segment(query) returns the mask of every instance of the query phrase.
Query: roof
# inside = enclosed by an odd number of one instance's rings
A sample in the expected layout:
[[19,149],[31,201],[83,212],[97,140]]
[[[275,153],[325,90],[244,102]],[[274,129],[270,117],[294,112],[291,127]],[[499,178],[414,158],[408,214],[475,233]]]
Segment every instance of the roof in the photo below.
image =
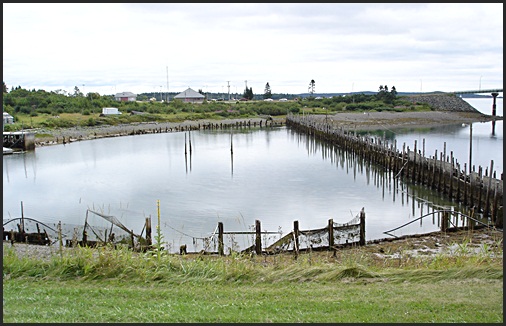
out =
[[114,96],[117,97],[136,97],[137,95],[131,92],[120,92],[122,93],[118,93]]
[[173,97],[176,99],[194,98],[203,99],[206,97],[190,88],[188,88],[188,89],[182,92],[175,96]]

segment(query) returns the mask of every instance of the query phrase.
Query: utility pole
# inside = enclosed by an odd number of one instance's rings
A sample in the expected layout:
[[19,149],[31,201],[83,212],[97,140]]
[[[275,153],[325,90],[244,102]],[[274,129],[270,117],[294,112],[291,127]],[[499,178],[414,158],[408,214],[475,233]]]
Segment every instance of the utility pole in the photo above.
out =
[[230,81],[227,81],[228,87],[228,101],[230,101],[230,83],[229,85]]
[[169,103],[169,85],[168,70],[168,66],[166,66],[167,74],[167,91],[166,102]]

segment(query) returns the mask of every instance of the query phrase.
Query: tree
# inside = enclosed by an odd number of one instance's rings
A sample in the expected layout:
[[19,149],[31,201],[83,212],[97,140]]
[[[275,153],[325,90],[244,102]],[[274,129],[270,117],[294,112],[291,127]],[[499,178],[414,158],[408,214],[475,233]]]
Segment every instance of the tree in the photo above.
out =
[[243,97],[249,100],[252,100],[254,96],[251,86],[249,89],[247,86],[244,92]]
[[79,97],[84,95],[83,94],[76,85],[74,88],[74,92],[73,96],[75,97]]
[[313,78],[310,82],[309,86],[308,87],[308,92],[312,95],[314,93],[315,89],[315,82]]
[[270,86],[268,82],[267,82],[265,86],[265,88],[263,98],[265,99],[272,98],[272,94]]
[[4,81],[3,84],[3,93],[7,93],[8,91],[7,87]]
[[388,86],[386,85],[380,85],[378,94],[376,96],[377,99],[385,102],[391,104],[396,97],[397,96],[397,92],[395,86],[392,86],[390,93],[388,90]]
[[392,86],[390,93],[392,94],[394,98],[397,96],[397,92],[395,86]]

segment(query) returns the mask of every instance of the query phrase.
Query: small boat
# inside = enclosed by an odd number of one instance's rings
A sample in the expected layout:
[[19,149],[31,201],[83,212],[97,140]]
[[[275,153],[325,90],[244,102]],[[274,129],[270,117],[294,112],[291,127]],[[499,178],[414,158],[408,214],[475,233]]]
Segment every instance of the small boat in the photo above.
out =
[[14,150],[13,152],[13,149],[5,147],[3,147],[3,155],[13,154]]

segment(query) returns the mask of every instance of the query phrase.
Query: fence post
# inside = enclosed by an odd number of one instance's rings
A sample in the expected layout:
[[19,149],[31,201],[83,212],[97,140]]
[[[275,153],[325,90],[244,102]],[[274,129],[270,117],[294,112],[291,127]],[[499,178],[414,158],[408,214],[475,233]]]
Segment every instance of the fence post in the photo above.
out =
[[360,239],[359,243],[361,246],[365,245],[366,241],[365,240],[365,212],[363,207],[360,212]]
[[329,250],[332,250],[334,245],[334,241],[333,226],[333,219],[329,219],[328,222],[328,229],[329,235],[328,233],[329,239]]
[[58,232],[59,248],[60,258],[62,258],[63,252],[62,232],[61,222],[60,220],[58,223]]
[[218,254],[221,256],[225,255],[224,254],[224,244],[223,237],[224,229],[223,224],[224,223],[220,222],[218,224]]
[[448,228],[448,223],[449,215],[447,211],[443,212],[443,215],[441,223],[441,232],[446,232]]
[[149,248],[152,244],[152,240],[151,233],[152,235],[151,224],[151,217],[146,217],[146,237],[147,245]]
[[130,235],[131,235],[132,250],[135,250],[134,234],[133,229],[132,228]]
[[257,255],[261,255],[262,251],[261,240],[261,224],[259,220],[256,220],[255,223],[256,238],[255,239],[255,251]]
[[298,221],[294,221],[294,233],[293,231],[294,239],[294,248],[295,258],[296,260],[298,256],[299,246],[299,223]]

